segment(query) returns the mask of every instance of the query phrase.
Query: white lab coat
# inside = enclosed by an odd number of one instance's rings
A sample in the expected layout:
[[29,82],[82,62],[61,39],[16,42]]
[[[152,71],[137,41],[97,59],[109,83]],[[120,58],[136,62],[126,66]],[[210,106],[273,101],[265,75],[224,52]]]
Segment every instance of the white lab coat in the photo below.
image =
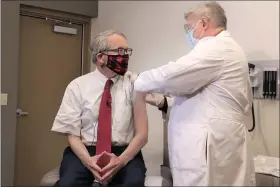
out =
[[170,165],[173,177],[174,186],[255,186],[255,177],[253,157],[249,143],[248,129],[252,124],[251,106],[252,100],[252,94],[248,72],[248,65],[246,57],[242,49],[231,37],[229,31],[223,31],[215,37],[209,37],[201,39],[192,51],[175,62],[168,63],[167,65],[141,73],[134,84],[135,91],[150,92],[156,92],[175,96],[169,120],[168,129],[168,141]]

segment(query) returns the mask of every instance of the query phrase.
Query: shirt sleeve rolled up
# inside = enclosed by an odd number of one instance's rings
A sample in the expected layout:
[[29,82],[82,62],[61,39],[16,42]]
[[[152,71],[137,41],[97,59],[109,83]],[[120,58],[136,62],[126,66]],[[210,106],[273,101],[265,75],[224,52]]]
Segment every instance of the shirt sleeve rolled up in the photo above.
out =
[[81,124],[81,117],[82,111],[81,102],[81,94],[78,85],[73,82],[71,82],[67,87],[64,94],[60,107],[56,116],[51,130],[60,133],[65,134],[69,134],[77,136],[80,136]]

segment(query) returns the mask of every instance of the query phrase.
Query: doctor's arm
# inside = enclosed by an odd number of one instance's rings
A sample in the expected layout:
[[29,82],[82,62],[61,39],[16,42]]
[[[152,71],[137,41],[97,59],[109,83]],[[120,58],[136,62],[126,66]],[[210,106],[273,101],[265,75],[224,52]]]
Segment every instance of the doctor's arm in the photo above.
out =
[[209,49],[203,49],[206,51],[198,51],[202,49],[198,49],[192,51],[175,62],[170,63],[161,67],[140,73],[134,85],[134,89],[138,91],[147,92],[155,92],[169,95],[173,95],[178,96],[191,94],[195,92],[201,88],[209,84],[215,80],[219,77],[222,69],[224,61],[219,53],[219,52]]
[[125,151],[119,157],[123,162],[125,164],[131,160],[146,144],[148,140],[148,119],[147,115],[145,98],[146,94],[145,93],[137,92],[135,102],[133,107],[133,111],[135,130],[135,135]]

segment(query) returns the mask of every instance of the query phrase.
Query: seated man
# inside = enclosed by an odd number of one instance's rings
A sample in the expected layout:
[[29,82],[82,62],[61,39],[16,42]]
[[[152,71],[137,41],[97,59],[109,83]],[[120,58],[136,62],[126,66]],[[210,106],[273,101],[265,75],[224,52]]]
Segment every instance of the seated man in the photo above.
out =
[[70,186],[91,186],[94,181],[103,184],[107,184],[111,186],[119,185],[123,187],[143,187],[145,179],[146,169],[141,151],[142,147],[147,143],[148,131],[148,124],[145,99],[145,93],[133,93],[133,80],[138,76],[127,71],[129,57],[132,53],[132,49],[128,48],[127,40],[123,34],[119,32],[108,30],[97,35],[93,40],[90,47],[93,62],[96,66],[96,70],[90,73],[77,78],[70,83],[67,87],[60,107],[51,130],[68,135],[69,146],[64,150],[63,157],[60,168],[60,178],[54,186],[72,187]]

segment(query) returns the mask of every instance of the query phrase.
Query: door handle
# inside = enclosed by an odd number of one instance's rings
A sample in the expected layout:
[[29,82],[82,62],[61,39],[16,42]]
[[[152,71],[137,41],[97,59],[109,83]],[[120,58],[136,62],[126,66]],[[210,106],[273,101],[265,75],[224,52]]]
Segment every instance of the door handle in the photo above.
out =
[[16,112],[16,116],[27,116],[28,114],[28,112],[25,112],[20,109],[17,109]]

